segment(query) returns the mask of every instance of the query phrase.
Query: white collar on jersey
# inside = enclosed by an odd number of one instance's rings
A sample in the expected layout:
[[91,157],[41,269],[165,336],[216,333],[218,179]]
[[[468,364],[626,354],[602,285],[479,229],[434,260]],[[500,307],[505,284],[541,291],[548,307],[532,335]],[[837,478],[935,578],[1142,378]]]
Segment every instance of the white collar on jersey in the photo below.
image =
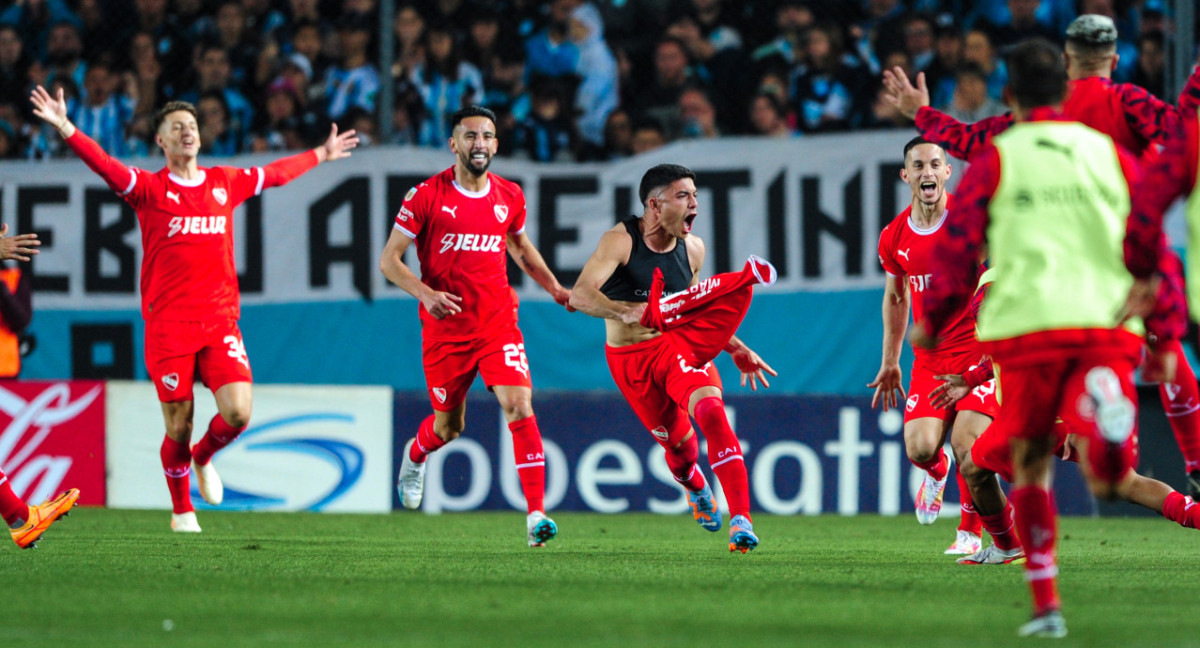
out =
[[186,187],[197,187],[202,185],[206,179],[206,172],[201,168],[197,177],[193,179],[185,179],[173,173],[169,173],[169,179],[176,184]]
[[928,228],[920,228],[910,213],[908,223],[910,227],[916,234],[924,236],[932,234],[938,231],[945,222],[948,214],[948,209],[946,209],[935,224]]
[[470,198],[482,198],[488,195],[490,191],[490,178],[489,176],[487,183],[483,189],[477,192],[470,191],[461,186],[456,180],[452,180],[452,184],[457,191]]

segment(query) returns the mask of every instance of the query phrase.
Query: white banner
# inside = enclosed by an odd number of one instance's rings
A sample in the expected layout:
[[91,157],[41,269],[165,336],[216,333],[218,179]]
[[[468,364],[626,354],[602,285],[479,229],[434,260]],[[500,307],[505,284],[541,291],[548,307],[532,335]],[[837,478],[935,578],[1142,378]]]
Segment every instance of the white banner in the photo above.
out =
[[[908,204],[909,190],[898,178],[907,131],[787,139],[733,138],[676,144],[639,157],[608,164],[543,164],[497,159],[492,170],[523,185],[528,203],[528,232],[565,285],[571,285],[601,236],[617,219],[638,212],[637,187],[644,170],[663,162],[681,163],[698,172],[700,215],[693,231],[706,241],[708,253],[703,275],[739,268],[750,253],[769,258],[781,273],[774,291],[835,290],[879,286],[881,274],[876,259],[877,232]],[[453,164],[450,151],[379,146],[354,152],[353,158],[321,166],[287,186],[268,190],[239,209],[234,225],[243,302],[247,304],[370,299],[404,296],[378,272],[378,259],[403,196],[410,187]],[[37,232],[45,244],[32,266],[39,310],[137,309],[140,236],[133,212],[79,161],[0,163],[0,218],[19,232]],[[273,158],[247,156],[203,161],[238,166],[263,165]],[[517,287],[522,297],[546,298],[533,282],[522,276]],[[162,158],[129,161],[153,171],[162,167]]]
[[[217,453],[213,461],[225,485],[225,501],[218,509],[359,512],[382,512],[392,510],[392,392],[387,387],[351,387],[255,385],[253,414],[250,426],[234,443]],[[107,390],[108,507],[170,509],[170,501],[160,460],[163,426],[161,411],[152,382],[110,381]],[[192,443],[199,442],[216,410],[213,399],[198,385]],[[192,478],[192,499],[197,508],[207,508],[197,490]]]

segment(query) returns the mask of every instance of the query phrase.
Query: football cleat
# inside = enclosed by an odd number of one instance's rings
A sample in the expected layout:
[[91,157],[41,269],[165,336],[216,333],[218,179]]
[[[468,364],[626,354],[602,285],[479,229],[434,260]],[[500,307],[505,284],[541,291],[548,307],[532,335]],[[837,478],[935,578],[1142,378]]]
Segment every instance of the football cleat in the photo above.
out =
[[1088,393],[1095,403],[1095,421],[1102,437],[1111,444],[1122,444],[1132,435],[1136,421],[1136,406],[1125,395],[1119,378],[1111,368],[1104,366],[1098,366],[1089,370],[1085,377],[1085,386]]
[[1022,625],[1018,630],[1018,636],[1023,637],[1062,638],[1067,636],[1067,631],[1065,620],[1060,611],[1056,610],[1051,610],[1035,617],[1030,621]]
[[974,554],[980,551],[981,547],[981,537],[971,532],[959,529],[957,532],[955,541],[945,550],[944,554],[949,555],[965,555]]
[[529,547],[544,547],[546,542],[555,538],[557,534],[557,526],[555,522],[540,511],[535,511],[527,514],[527,539]]
[[423,483],[426,466],[426,462],[417,463],[412,461],[410,457],[410,450],[416,438],[408,441],[404,448],[402,462],[397,479],[397,489],[404,507],[413,510],[420,508],[423,495]]
[[759,544],[759,540],[753,531],[752,524],[745,516],[738,515],[732,517],[730,523],[730,541],[729,548],[730,552],[741,552],[743,554],[755,549]]
[[12,539],[20,549],[36,548],[36,543],[51,524],[61,517],[66,517],[79,498],[79,489],[69,489],[56,497],[37,506],[29,506],[27,518],[22,526],[10,530]]
[[1191,497],[1195,500],[1200,499],[1200,470],[1192,470],[1187,473],[1187,495]]
[[927,472],[917,494],[915,505],[915,513],[920,525],[932,525],[936,520],[942,507],[944,494],[953,461],[953,457],[947,454],[947,475],[940,480],[935,480]]
[[699,491],[687,491],[687,499],[694,518],[701,527],[710,532],[717,532],[722,527],[722,515],[710,486],[706,483],[703,489]]
[[210,505],[220,505],[223,500],[223,483],[211,460],[202,466],[193,461],[193,473],[197,479],[197,487],[203,499]]
[[200,533],[202,530],[199,524],[194,511],[191,511],[183,513],[177,514],[172,514],[171,525],[172,531],[178,533]]
[[1023,563],[1026,555],[1020,546],[1007,550],[1000,549],[993,544],[970,555],[959,558],[956,562],[960,564],[977,565],[990,565],[1016,563]]

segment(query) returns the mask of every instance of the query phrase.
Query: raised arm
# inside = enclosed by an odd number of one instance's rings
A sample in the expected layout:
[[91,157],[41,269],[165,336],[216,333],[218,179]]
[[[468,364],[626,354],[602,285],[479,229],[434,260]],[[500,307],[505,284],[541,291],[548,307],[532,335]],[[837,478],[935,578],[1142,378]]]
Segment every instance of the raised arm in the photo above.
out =
[[613,301],[600,291],[601,287],[619,266],[627,261],[632,250],[632,241],[623,227],[610,229],[601,238],[596,250],[586,263],[574,287],[570,293],[570,306],[582,312],[595,317],[616,320],[626,324],[638,323],[646,304],[630,304]]
[[884,72],[884,83],[888,91],[887,100],[903,114],[914,121],[916,127],[924,138],[941,146],[948,154],[965,161],[986,148],[993,136],[1002,132],[1013,124],[1012,113],[987,118],[971,124],[965,124],[941,112],[930,107],[929,93],[924,81],[924,73],[918,73],[916,87],[911,83],[903,69],[897,67]]
[[32,92],[30,99],[34,107],[34,114],[41,119],[55,128],[75,154],[79,157],[95,172],[103,178],[110,188],[124,196],[132,189],[135,179],[134,171],[108,154],[93,140],[74,126],[67,116],[67,106],[61,87],[54,98],[39,84]]
[[461,297],[453,294],[434,290],[419,279],[404,262],[403,255],[413,240],[397,229],[393,229],[380,259],[380,268],[384,275],[392,282],[419,300],[428,313],[436,319],[441,319],[461,312]]
[[522,232],[518,234],[507,234],[507,247],[510,255],[521,269],[538,283],[560,305],[566,307],[569,312],[575,310],[570,304],[571,292],[561,285],[544,260],[542,256],[526,233]]
[[337,124],[332,124],[330,134],[325,142],[317,148],[277,160],[263,168],[264,176],[264,187],[274,187],[283,185],[324,162],[337,160],[351,156],[351,150],[358,145],[359,140],[354,129],[338,134]]

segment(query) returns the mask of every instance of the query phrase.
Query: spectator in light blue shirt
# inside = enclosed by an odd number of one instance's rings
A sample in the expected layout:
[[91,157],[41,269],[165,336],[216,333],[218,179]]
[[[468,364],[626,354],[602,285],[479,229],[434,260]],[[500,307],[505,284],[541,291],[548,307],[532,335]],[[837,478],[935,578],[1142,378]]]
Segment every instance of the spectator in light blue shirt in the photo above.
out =
[[527,82],[538,76],[560,78],[574,74],[578,68],[579,56],[579,49],[568,37],[568,22],[572,10],[576,4],[575,0],[553,0],[550,6],[549,23],[526,41],[526,74]]
[[598,149],[604,145],[604,128],[608,114],[617,107],[619,101],[617,64],[603,37],[603,22],[597,9],[592,4],[584,4],[574,10],[569,21],[569,32],[571,40],[578,47],[580,55],[577,73],[582,79],[576,93],[574,105],[579,114],[577,121],[578,133],[585,143]]
[[374,112],[376,99],[380,84],[378,71],[368,58],[368,51],[371,41],[371,21],[367,16],[359,14],[347,14],[339,23],[337,33],[341,55],[339,62],[328,70],[325,80],[325,92],[328,116],[337,122],[351,107],[359,107],[369,112]]
[[127,155],[125,132],[132,119],[137,103],[124,93],[113,91],[119,82],[119,77],[112,73],[106,61],[98,60],[90,66],[85,77],[84,96],[82,100],[75,103],[68,116],[78,129],[93,139],[109,154],[118,157]]
[[434,147],[444,147],[451,134],[449,119],[453,112],[482,100],[484,87],[482,76],[477,67],[463,60],[452,30],[448,25],[431,24],[427,28],[425,36],[427,60],[413,68],[410,79],[421,99],[423,112],[417,135],[418,145]]

